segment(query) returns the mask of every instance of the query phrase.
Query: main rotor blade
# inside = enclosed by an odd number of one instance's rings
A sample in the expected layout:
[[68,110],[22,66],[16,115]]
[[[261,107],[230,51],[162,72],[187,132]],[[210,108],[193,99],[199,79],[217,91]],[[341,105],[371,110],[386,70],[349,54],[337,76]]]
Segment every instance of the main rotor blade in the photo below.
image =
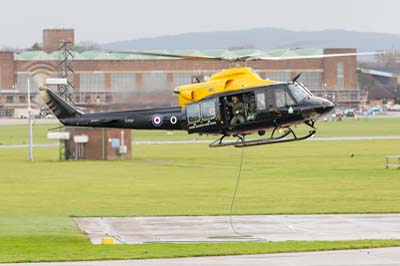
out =
[[101,52],[119,54],[127,54],[140,55],[161,57],[178,58],[178,59],[193,60],[217,61],[242,62],[264,60],[278,61],[289,60],[310,59],[327,58],[338,57],[355,56],[374,55],[379,54],[383,54],[386,52],[372,52],[350,53],[326,54],[315,55],[293,56],[280,56],[276,57],[270,56],[264,56],[257,54],[253,54],[230,58],[222,57],[201,56],[195,55],[184,55],[155,52],[131,51],[105,50],[102,50],[98,52]]
[[226,61],[231,61],[231,59],[220,57],[199,56],[195,55],[184,55],[174,54],[164,53],[152,52],[132,51],[124,51],[110,50],[106,50],[102,52],[113,53],[125,54],[142,55],[149,56],[166,57],[183,59],[190,60],[201,60]]
[[250,60],[248,61],[267,60],[272,60],[276,61],[285,60],[297,60],[302,59],[327,58],[338,57],[355,56],[374,55],[379,54],[383,54],[386,52],[362,52],[360,53],[348,53],[328,54],[315,55],[295,56],[283,56],[279,57],[261,56],[255,56],[247,60]]

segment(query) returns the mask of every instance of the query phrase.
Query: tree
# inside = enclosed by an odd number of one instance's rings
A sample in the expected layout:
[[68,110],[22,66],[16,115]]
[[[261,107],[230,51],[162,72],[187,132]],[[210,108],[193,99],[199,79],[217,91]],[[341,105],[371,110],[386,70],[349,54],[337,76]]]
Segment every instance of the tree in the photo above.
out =
[[92,41],[83,41],[81,42],[80,42],[74,46],[74,50],[78,52],[81,52],[91,50],[99,50],[99,45],[96,43]]
[[35,42],[30,49],[27,50],[32,51],[41,51],[42,49],[41,45],[39,43]]

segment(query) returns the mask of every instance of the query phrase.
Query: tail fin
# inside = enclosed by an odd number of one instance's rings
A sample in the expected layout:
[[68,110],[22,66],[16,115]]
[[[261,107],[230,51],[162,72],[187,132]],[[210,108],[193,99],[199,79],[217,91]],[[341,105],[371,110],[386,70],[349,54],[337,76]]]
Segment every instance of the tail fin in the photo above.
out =
[[41,94],[45,102],[52,111],[56,116],[58,118],[61,120],[67,118],[71,118],[78,117],[82,115],[82,113],[76,109],[69,103],[64,100],[49,89],[45,89],[41,91]]

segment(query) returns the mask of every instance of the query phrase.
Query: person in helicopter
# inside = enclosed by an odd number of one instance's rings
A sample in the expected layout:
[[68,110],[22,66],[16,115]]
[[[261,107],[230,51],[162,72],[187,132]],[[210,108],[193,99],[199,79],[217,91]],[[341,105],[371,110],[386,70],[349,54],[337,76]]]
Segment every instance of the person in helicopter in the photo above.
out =
[[252,94],[248,97],[247,104],[247,121],[250,121],[255,120],[256,116],[256,105],[255,96],[256,95]]
[[231,125],[232,126],[243,123],[245,122],[244,113],[245,110],[243,102],[239,101],[239,97],[237,96],[232,96],[232,102],[226,101],[226,105],[232,107],[233,116],[230,123]]

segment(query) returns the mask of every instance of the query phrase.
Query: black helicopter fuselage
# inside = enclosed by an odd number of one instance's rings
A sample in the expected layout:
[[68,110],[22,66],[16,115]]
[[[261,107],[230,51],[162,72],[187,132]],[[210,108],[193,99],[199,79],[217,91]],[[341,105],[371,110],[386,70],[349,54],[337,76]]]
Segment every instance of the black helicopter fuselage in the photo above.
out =
[[[313,96],[306,88],[299,83],[281,83],[236,91],[214,94],[199,101],[188,104],[185,108],[176,107],[92,113],[84,114],[80,113],[71,105],[49,90],[45,90],[45,101],[62,123],[67,126],[139,129],[180,130],[187,130],[188,133],[233,135],[244,135],[256,132],[260,132],[272,128],[282,128],[315,120],[331,111],[335,107],[332,103],[325,99]],[[235,104],[240,104],[240,112],[235,108]]]

